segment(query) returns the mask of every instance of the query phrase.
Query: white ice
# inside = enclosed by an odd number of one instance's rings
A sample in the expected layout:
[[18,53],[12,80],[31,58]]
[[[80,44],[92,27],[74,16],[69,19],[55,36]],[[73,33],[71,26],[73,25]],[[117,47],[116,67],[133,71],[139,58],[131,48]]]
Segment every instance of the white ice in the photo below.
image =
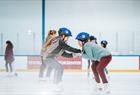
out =
[[[4,72],[0,72],[0,95],[93,95],[95,94],[91,93],[93,89],[92,86],[96,85],[95,84],[91,77],[89,79],[87,76],[86,72],[65,72],[63,78],[63,82],[64,92],[62,93],[58,93],[53,91],[51,87],[53,87],[51,83],[47,83],[47,81],[39,81],[38,76],[38,72],[18,72],[19,75],[16,77],[7,77],[5,73]],[[110,73],[110,81],[111,91],[110,95],[140,95],[140,73]]]

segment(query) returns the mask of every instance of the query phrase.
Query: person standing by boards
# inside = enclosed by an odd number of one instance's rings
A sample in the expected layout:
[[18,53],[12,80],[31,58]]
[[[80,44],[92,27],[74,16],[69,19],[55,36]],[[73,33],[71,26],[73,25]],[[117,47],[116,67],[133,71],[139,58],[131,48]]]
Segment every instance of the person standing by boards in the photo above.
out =
[[[5,65],[6,71],[8,74],[8,76],[13,76],[13,75],[17,76],[17,74],[18,73],[14,72],[14,65],[13,67],[14,63],[13,63],[15,59],[14,56],[13,49],[14,47],[11,41],[7,40],[9,41],[6,41],[6,46],[7,44],[5,51],[5,56],[4,57],[5,61]],[[10,68],[10,69],[9,70],[9,68]]]

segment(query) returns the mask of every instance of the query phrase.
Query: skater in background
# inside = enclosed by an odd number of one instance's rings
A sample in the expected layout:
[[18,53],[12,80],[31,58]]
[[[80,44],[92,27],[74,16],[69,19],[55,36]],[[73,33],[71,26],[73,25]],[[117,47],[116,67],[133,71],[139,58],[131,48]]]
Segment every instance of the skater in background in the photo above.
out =
[[14,56],[13,49],[14,47],[11,41],[7,40],[9,41],[6,41],[6,46],[4,60],[5,58],[5,65],[6,71],[10,77],[11,76],[13,75],[17,76],[17,73],[15,73],[13,67],[14,69],[13,64],[15,63],[13,63],[15,59],[14,60]]
[[101,42],[101,46],[104,48],[107,48],[108,42],[106,40],[102,40]]
[[48,34],[46,38],[45,43],[41,50],[41,61],[42,63],[40,67],[39,76],[40,80],[45,80],[44,77],[44,73],[47,67],[47,70],[46,77],[49,81],[51,73],[53,69],[49,66],[48,67],[46,61],[45,63],[46,57],[46,56],[45,52],[50,45],[51,44],[51,40],[55,37],[56,37],[57,33],[56,30],[49,30]]
[[95,60],[93,61],[92,62],[92,69],[95,79],[96,83],[95,90],[96,92],[100,92],[101,91],[105,93],[109,93],[110,91],[108,83],[108,81],[105,74],[104,69],[110,62],[112,58],[112,56],[110,52],[106,49],[105,49],[97,44],[92,43],[90,40],[90,36],[89,34],[85,32],[82,32],[78,34],[76,38],[78,41],[79,47],[80,45],[83,49],[82,52],[83,52],[82,56],[87,59],[91,60]]
[[97,38],[95,36],[91,35],[90,37],[90,41],[96,44],[97,44]]
[[[59,34],[60,35],[56,37],[51,40],[51,45],[48,47],[46,53],[45,51],[46,55],[46,58],[45,63],[47,63],[47,67],[48,66],[54,69],[55,71],[55,73],[53,81],[56,86],[56,90],[59,91],[63,90],[61,81],[62,81],[63,72],[64,70],[63,65],[58,62],[57,57],[61,56],[68,57],[68,58],[72,57],[77,53],[81,53],[81,50],[79,49],[73,48],[66,43],[68,40],[71,35],[72,37],[72,34],[70,30],[66,28],[60,28],[58,32]],[[68,50],[71,53],[67,53]]]

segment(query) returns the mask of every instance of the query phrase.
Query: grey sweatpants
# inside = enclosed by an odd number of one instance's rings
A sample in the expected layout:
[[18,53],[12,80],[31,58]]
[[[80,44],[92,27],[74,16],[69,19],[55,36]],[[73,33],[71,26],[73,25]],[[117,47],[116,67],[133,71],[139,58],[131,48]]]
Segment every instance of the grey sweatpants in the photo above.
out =
[[42,59],[42,61],[41,59],[42,63],[40,67],[39,76],[39,77],[43,77],[44,75],[44,73],[47,67],[46,77],[50,77],[51,75],[51,73],[53,69],[52,67],[48,66],[46,61]]
[[[41,72],[43,72],[44,68],[46,68],[46,65],[48,66],[47,67],[51,68],[55,70],[54,77],[54,83],[57,84],[62,81],[62,78],[64,70],[63,65],[58,62],[56,58],[46,58],[46,59],[45,63],[47,63],[45,64],[43,63],[42,67],[41,65],[42,69],[43,70],[40,69]],[[43,67],[43,65],[44,65],[44,66]]]

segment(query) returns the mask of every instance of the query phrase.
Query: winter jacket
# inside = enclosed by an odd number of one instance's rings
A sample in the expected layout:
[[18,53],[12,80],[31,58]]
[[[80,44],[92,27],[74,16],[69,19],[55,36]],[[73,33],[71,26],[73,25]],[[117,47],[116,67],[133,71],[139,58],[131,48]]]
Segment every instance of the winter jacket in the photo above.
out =
[[100,61],[101,58],[112,54],[106,49],[92,42],[88,42],[86,43],[85,44],[83,48],[83,55],[82,55],[84,58],[93,60]]
[[12,63],[14,60],[13,48],[9,46],[7,46],[5,52],[5,61],[9,63]]
[[[81,50],[79,49],[74,48],[68,45],[67,44],[65,41],[63,41],[61,37],[58,36],[53,39],[56,39],[57,37],[58,41],[58,46],[56,46],[54,50],[47,55],[47,58],[60,56],[69,57],[73,57],[72,53],[76,53],[81,53]],[[67,53],[66,51],[72,52],[71,53]],[[51,45],[50,46],[51,48]],[[53,47],[52,46],[52,48],[53,48]]]

